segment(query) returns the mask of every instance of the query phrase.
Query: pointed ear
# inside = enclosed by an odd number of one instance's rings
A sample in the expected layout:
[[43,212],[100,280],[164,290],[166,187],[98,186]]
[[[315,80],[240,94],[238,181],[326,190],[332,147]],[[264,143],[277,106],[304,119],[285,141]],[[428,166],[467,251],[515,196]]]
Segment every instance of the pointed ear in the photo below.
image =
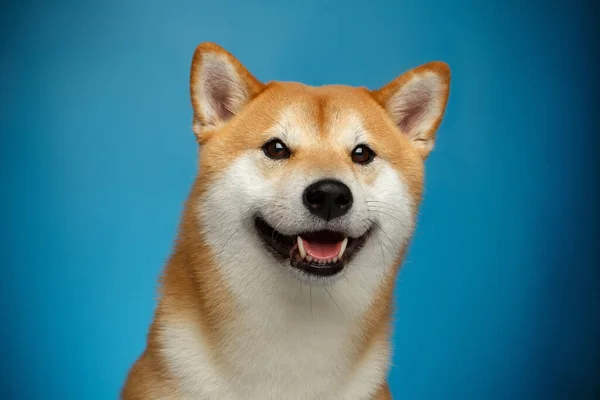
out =
[[442,62],[430,62],[405,73],[380,89],[372,92],[373,96],[386,110],[400,131],[408,137],[425,159],[433,148],[436,131],[442,119],[448,99],[450,80],[450,70],[448,65]]
[[239,61],[228,52],[216,44],[207,42],[201,44],[197,47],[193,57],[190,78],[190,86],[191,98],[194,114],[193,129],[199,141],[203,132],[221,126],[234,116],[256,95],[262,90],[263,84],[251,75]]

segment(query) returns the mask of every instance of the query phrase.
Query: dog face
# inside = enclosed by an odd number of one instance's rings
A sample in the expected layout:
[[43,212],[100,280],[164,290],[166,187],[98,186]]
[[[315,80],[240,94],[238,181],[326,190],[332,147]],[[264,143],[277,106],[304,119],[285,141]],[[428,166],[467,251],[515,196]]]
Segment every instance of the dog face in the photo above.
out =
[[260,83],[230,54],[214,44],[201,44],[194,55],[191,76],[191,93],[194,112],[194,131],[201,146],[199,184],[201,190],[195,202],[202,232],[224,274],[240,282],[260,276],[274,284],[280,283],[273,277],[291,276],[311,285],[330,284],[351,271],[357,276],[367,276],[397,263],[412,234],[423,185],[423,162],[433,147],[435,133],[445,109],[449,88],[449,68],[441,62],[429,63],[404,74],[378,91],[342,86],[311,87],[297,83]]

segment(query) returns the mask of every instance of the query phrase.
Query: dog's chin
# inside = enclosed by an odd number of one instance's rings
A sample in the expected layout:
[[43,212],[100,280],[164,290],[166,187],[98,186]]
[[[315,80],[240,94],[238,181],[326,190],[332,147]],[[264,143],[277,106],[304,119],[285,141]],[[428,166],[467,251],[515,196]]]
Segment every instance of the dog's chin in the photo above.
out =
[[266,249],[277,259],[288,264],[293,274],[304,283],[315,285],[324,284],[329,284],[338,279],[343,273],[347,265],[360,250],[371,232],[371,227],[362,235],[358,237],[350,237],[346,233],[327,230],[308,232],[299,232],[295,235],[285,235],[275,229],[262,218],[256,217],[254,221],[255,228]]

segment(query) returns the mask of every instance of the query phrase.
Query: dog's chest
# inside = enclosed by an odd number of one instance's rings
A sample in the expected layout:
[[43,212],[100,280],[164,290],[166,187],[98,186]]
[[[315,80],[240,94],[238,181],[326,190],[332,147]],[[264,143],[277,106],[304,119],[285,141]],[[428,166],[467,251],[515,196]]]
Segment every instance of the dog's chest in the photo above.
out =
[[190,398],[233,400],[305,399],[350,400],[368,399],[385,378],[388,362],[388,347],[375,348],[357,365],[355,356],[349,348],[348,327],[332,324],[311,325],[266,323],[262,326],[244,327],[244,334],[231,337],[229,344],[219,354],[218,367],[209,360],[207,348],[203,345],[196,329],[190,326],[165,326],[163,332],[163,348],[171,369],[180,383],[180,390]]

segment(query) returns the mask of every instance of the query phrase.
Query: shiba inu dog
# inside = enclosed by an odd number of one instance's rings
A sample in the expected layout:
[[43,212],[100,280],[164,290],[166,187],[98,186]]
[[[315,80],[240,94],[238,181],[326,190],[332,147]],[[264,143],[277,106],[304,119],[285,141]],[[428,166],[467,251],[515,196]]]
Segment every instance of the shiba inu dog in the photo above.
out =
[[395,280],[413,232],[423,187],[424,162],[434,145],[435,134],[445,110],[449,92],[450,70],[444,62],[431,62],[403,74],[378,90],[337,85],[316,87],[286,82],[260,83],[234,56],[214,43],[204,43],[197,47],[192,60],[190,90],[194,114],[192,127],[199,144],[199,172],[187,201],[176,244],[163,273],[159,303],[148,335],[146,349],[131,369],[121,394],[122,399],[309,400],[368,400],[392,398],[386,381],[390,362],[392,296]]

